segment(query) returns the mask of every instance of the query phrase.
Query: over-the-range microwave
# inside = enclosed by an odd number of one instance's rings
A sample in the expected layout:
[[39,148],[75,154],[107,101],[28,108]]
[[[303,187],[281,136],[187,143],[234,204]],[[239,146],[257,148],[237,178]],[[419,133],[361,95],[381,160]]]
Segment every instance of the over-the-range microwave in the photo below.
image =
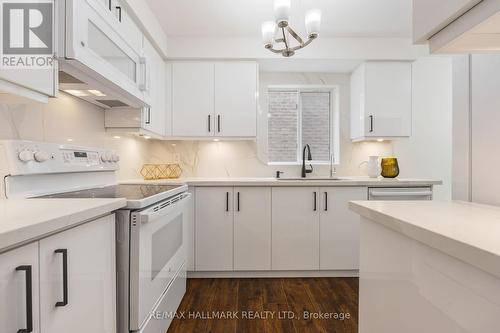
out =
[[59,62],[59,89],[104,108],[123,107],[141,108],[148,106],[144,102],[144,92],[147,86],[147,72],[146,59],[140,54],[143,50],[135,51],[119,33],[115,22],[109,18],[102,1],[90,0],[57,0],[56,5],[56,17],[58,37],[57,45]]

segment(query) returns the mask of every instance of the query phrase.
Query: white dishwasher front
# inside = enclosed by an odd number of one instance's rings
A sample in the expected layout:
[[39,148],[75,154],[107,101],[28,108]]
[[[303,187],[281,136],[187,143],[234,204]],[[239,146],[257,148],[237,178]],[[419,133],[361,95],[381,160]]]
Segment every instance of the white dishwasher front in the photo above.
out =
[[432,200],[433,194],[432,187],[427,186],[425,187],[398,187],[376,188],[369,188],[368,199],[371,200],[387,201],[388,200],[396,201],[401,200]]

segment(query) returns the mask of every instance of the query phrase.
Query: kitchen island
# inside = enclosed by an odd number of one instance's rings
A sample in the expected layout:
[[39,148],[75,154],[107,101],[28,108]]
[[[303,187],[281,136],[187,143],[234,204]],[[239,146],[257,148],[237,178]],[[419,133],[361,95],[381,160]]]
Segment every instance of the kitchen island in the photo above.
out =
[[359,332],[381,333],[454,332],[498,332],[500,313],[500,208],[464,202],[416,201],[403,202],[381,201],[362,202],[350,202],[350,208],[361,216],[360,267],[360,313]]

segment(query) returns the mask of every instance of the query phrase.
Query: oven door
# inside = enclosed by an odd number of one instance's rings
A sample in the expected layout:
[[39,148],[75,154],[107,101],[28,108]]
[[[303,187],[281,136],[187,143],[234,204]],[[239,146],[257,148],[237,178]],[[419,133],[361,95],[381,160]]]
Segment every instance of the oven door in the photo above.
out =
[[187,193],[183,193],[163,201],[142,211],[132,212],[130,227],[130,296],[129,327],[131,331],[139,330],[149,318],[157,303],[186,259],[186,247],[183,241],[186,231],[188,214],[187,210],[191,195]]

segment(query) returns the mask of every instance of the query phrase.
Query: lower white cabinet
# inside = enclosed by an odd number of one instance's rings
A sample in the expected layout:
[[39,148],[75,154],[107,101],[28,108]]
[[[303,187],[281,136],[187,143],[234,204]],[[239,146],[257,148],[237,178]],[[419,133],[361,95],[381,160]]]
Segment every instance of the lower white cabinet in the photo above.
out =
[[233,187],[196,187],[195,230],[196,235],[195,240],[196,243],[195,248],[196,255],[195,264],[197,271],[229,271],[233,270],[233,213],[232,209],[233,197]]
[[248,271],[271,270],[271,187],[197,187],[195,210],[196,220],[195,255],[196,271]]
[[234,187],[234,270],[239,271],[244,271],[271,270],[271,187]]
[[77,333],[100,332],[107,333],[116,332],[116,320],[115,245],[114,216],[107,216],[95,221],[74,228],[44,239],[40,240],[40,290],[41,328],[42,332],[68,332]]
[[23,332],[20,330],[36,333],[40,332],[39,300],[38,263],[38,243],[33,243],[0,255],[0,332]]
[[1,254],[0,259],[0,332],[22,332],[27,329],[27,332],[62,332],[85,333],[91,332],[116,333],[116,305],[115,240],[115,223],[114,215],[110,215]]
[[272,270],[319,270],[319,263],[319,189],[310,187],[276,187],[272,189]]
[[367,187],[329,187],[320,189],[321,197],[320,228],[320,270],[355,270],[359,269],[360,220],[357,214],[349,210],[348,203],[354,200],[367,200]]

